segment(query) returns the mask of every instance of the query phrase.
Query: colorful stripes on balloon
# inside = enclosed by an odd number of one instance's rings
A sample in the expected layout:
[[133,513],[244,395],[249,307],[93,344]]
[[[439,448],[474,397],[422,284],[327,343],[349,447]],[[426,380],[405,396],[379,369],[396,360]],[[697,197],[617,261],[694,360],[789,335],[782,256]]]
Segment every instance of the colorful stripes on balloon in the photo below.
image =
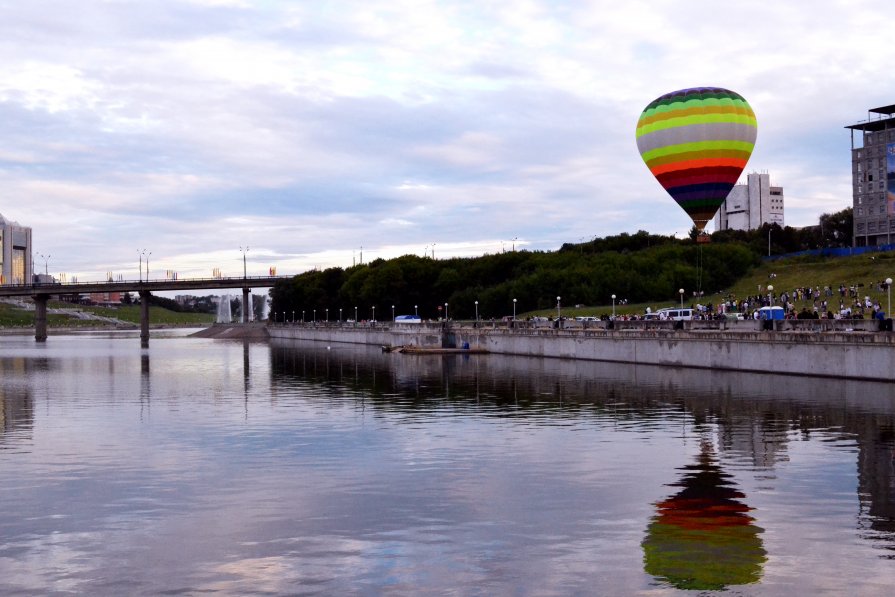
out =
[[724,201],[745,167],[754,147],[757,135],[757,124],[754,112],[744,98],[735,92],[720,88],[693,88],[668,93],[651,102],[642,113],[637,125],[636,134],[638,148],[645,163],[663,187],[693,220],[698,230],[702,231]]

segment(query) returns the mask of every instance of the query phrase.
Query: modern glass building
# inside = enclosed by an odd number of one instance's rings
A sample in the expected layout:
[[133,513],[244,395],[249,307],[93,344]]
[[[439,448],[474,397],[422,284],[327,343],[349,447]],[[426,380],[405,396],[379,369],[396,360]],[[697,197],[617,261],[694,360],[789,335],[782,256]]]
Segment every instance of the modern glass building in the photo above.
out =
[[31,228],[22,226],[15,222],[7,220],[0,213],[0,284],[30,284],[32,280],[32,246],[31,242],[32,234]]
[[851,147],[853,183],[854,246],[874,246],[895,243],[895,105],[869,109],[867,120],[845,127],[851,130]]

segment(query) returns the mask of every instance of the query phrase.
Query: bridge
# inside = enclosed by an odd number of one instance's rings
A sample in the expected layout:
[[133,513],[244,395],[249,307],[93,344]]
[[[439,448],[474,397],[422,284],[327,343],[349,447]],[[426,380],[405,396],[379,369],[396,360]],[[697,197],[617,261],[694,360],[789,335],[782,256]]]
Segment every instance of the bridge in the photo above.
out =
[[[179,280],[114,281],[98,282],[50,283],[23,285],[0,285],[0,297],[29,296],[35,301],[35,341],[44,342],[47,338],[47,302],[52,295],[63,295],[112,292],[137,292],[140,298],[140,338],[142,347],[148,346],[149,336],[149,298],[152,291],[205,290],[242,288],[243,305],[247,305],[250,291],[253,287],[272,287],[280,280],[288,280],[292,276],[265,276],[263,277],[196,278]],[[243,308],[243,322],[248,322],[248,310]]]

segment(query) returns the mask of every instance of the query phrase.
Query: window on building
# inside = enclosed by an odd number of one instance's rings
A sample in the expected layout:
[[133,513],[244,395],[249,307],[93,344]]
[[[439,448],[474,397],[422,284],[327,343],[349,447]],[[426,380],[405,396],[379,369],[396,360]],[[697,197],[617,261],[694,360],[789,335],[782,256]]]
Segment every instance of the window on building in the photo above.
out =
[[863,208],[859,207],[857,210],[857,215],[859,216],[863,216]]
[[868,173],[867,175],[867,179],[868,181],[872,181],[874,180],[874,176],[872,173]]

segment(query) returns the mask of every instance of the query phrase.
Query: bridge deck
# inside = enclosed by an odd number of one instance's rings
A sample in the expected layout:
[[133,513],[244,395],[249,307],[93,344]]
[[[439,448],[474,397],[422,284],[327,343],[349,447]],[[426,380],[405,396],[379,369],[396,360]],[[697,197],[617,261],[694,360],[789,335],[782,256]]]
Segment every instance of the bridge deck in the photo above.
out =
[[265,276],[261,277],[199,278],[181,280],[117,281],[37,284],[23,285],[0,285],[0,296],[33,296],[106,292],[144,292],[174,290],[185,290],[266,287],[273,287],[278,281],[290,279],[292,276]]

